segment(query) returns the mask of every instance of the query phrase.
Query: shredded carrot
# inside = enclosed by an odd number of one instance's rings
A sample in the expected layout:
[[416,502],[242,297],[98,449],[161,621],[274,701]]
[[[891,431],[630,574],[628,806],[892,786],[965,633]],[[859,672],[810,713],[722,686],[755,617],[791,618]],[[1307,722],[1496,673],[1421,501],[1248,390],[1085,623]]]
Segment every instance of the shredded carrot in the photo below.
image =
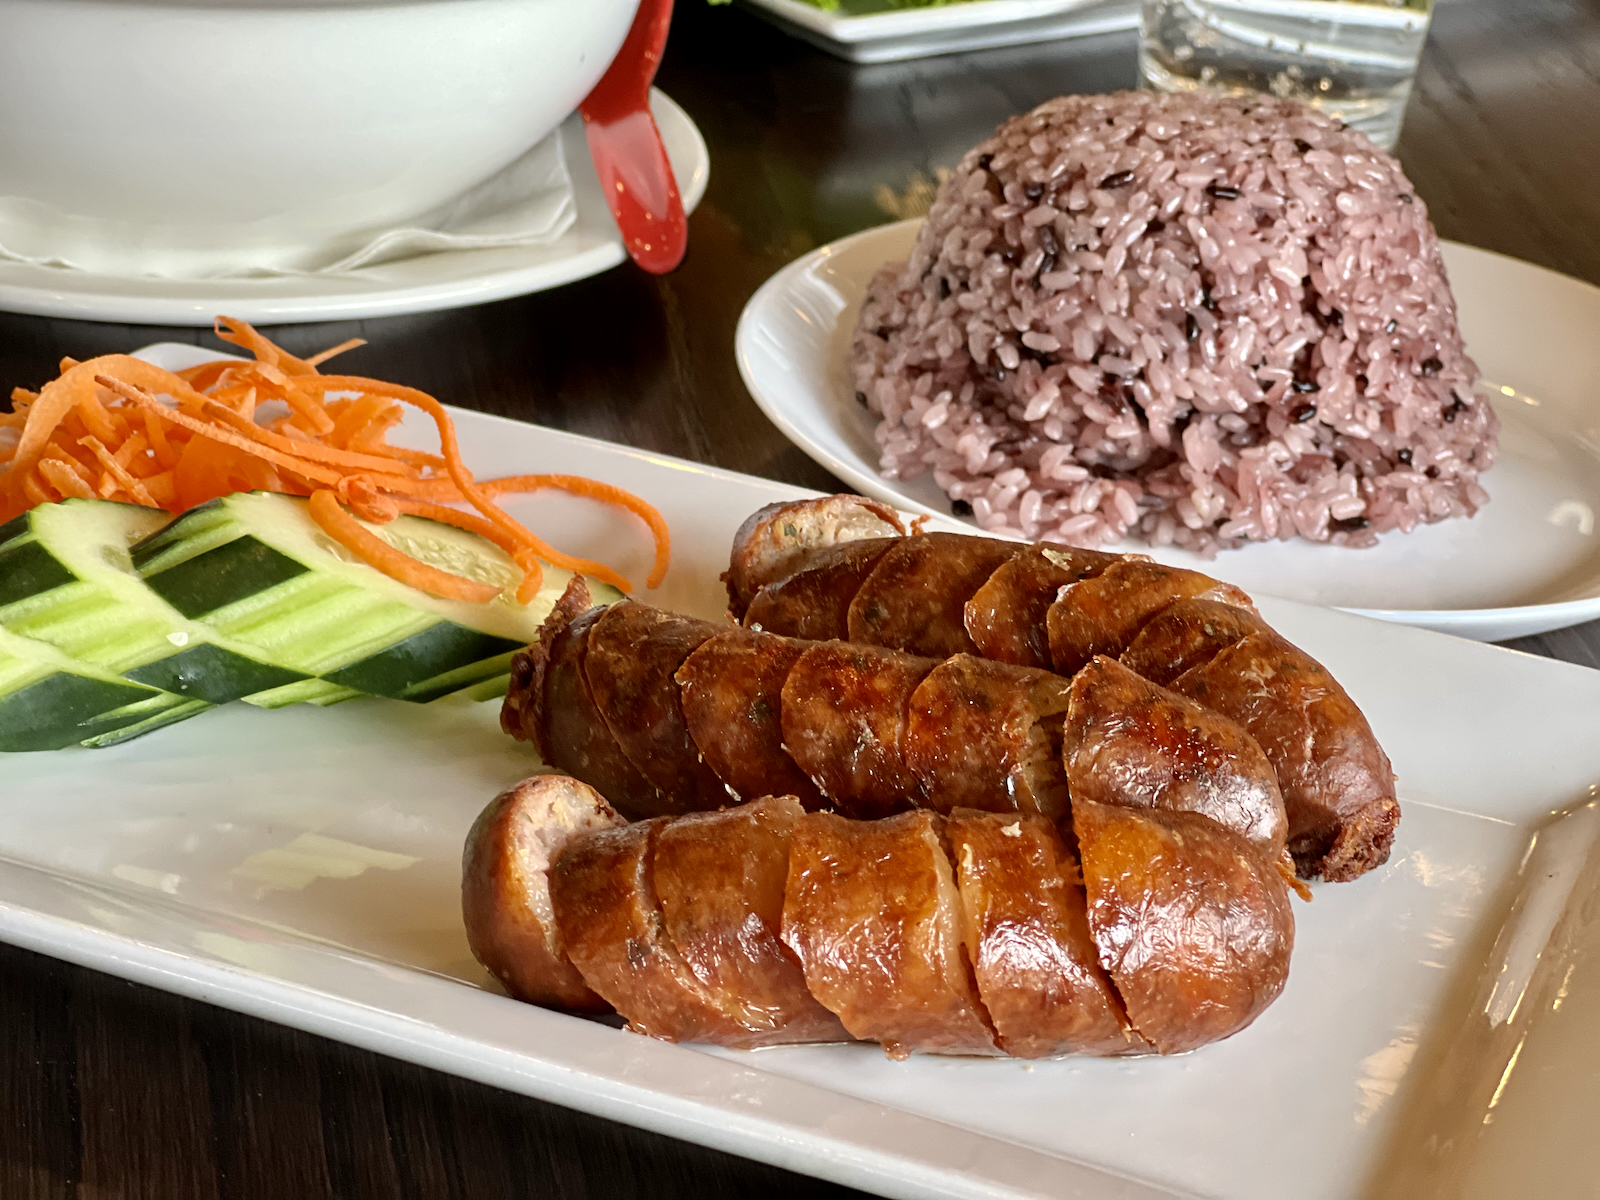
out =
[[311,516],[326,533],[341,545],[390,576],[421,590],[449,598],[484,604],[496,598],[500,590],[491,585],[468,580],[425,564],[379,538],[343,509],[333,491],[320,489],[312,493],[309,504]]
[[[122,354],[61,362],[61,374],[38,391],[13,390],[13,412],[0,414],[0,522],[59,498],[100,496],[177,512],[237,490],[270,490],[311,497],[312,516],[330,536],[377,570],[436,595],[484,602],[499,590],[430,566],[393,546],[361,522],[380,527],[404,513],[440,520],[483,537],[503,551],[522,574],[515,590],[519,602],[529,603],[541,587],[547,563],[629,590],[629,582],[609,566],[558,551],[498,506],[496,496],[553,488],[623,508],[640,518],[654,538],[655,554],[646,585],[658,587],[670,561],[670,537],[662,515],[639,498],[608,483],[562,474],[525,475],[480,481],[462,460],[451,413],[432,395],[361,376],[320,374],[323,362],[365,343],[355,338],[304,359],[289,354],[245,322],[218,317],[216,335],[253,353],[255,360],[221,359],[174,373]],[[429,415],[440,439],[437,452],[391,445],[386,438],[410,406]]]

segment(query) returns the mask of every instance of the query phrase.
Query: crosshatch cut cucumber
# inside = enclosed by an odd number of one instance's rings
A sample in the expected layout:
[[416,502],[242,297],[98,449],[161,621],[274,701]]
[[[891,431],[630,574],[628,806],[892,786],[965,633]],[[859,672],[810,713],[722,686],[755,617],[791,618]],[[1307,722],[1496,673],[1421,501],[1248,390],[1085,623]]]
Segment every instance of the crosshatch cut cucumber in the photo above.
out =
[[110,671],[76,661],[44,643],[12,634],[0,627],[0,752],[55,750],[75,745],[104,746],[113,744],[185,718],[211,706],[127,681]]
[[[133,564],[149,587],[180,614],[255,650],[265,659],[311,678],[244,699],[265,706],[304,700],[324,702],[340,689],[423,702],[469,688],[478,696],[486,682],[504,676],[511,653],[537,638],[537,629],[572,577],[570,572],[547,566],[540,594],[527,606],[516,603],[512,586],[521,572],[501,549],[471,533],[425,518],[402,516],[387,525],[367,527],[378,536],[430,566],[507,589],[497,601],[475,604],[438,598],[396,582],[355,557],[326,535],[311,518],[304,498],[259,492],[222,497],[187,513],[133,547]],[[614,588],[591,584],[598,604],[621,598]]]
[[264,660],[248,646],[232,642],[204,624],[187,619],[143,584],[132,564],[130,546],[167,525],[172,518],[162,510],[102,500],[70,499],[34,508],[0,529],[0,625],[15,634],[43,641],[78,661],[114,672],[133,682],[213,705],[296,682],[305,675]]

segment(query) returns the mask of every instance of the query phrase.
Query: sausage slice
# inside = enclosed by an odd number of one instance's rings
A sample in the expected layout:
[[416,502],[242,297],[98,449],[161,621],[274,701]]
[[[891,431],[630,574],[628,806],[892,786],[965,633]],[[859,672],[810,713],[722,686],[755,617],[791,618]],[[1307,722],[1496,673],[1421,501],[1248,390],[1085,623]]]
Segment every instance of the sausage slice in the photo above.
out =
[[1249,1025],[1281,992],[1287,979],[1294,928],[1285,876],[1246,840],[1201,814],[1128,809],[1075,800],[1072,811],[1088,902],[1088,924],[1134,1029],[1162,1054],[1180,1053],[1226,1037]]
[[1267,632],[1248,636],[1175,680],[1173,689],[1238,722],[1256,739],[1275,769],[1288,815],[1288,848],[1302,877],[1350,881],[1388,860],[1400,815],[1392,767],[1360,709],[1325,668],[1278,634]]
[[463,853],[462,905],[465,928],[473,955],[519,1000],[571,1012],[604,1012],[610,1007],[587,986],[565,952],[550,899],[549,866],[567,844],[588,832],[625,824],[613,808],[591,787],[567,776],[543,775],[526,779],[502,792],[482,811],[469,832]]
[[857,822],[826,813],[808,813],[794,827],[783,917],[783,939],[799,957],[810,992],[838,1016],[853,1036],[880,1041],[891,1058],[903,1059],[913,1052],[995,1055],[999,1050],[962,952],[960,900],[941,838],[942,817],[918,810],[873,822]]
[[943,813],[959,807],[1005,812],[1020,811],[1058,818],[1067,810],[1067,787],[1060,756],[1061,726],[1069,704],[1068,681],[1050,673],[1001,663],[968,655],[956,655],[935,667],[912,694],[905,758],[922,786],[928,806]]
[[804,811],[792,797],[769,797],[729,810],[685,816],[664,825],[656,835],[653,850],[653,878],[667,937],[718,1006],[751,1030],[769,1032],[764,1044],[848,1040],[848,1035],[836,1017],[811,997],[797,959],[780,938],[791,834]]
[[814,644],[796,660],[782,689],[782,733],[788,753],[839,811],[850,817],[869,818],[885,816],[916,806],[923,791],[905,756],[911,696],[938,662],[883,648],[835,641]]
[[703,1041],[726,1045],[745,1045],[752,1034],[717,1008],[665,935],[649,872],[651,839],[665,818],[594,832],[567,845],[550,870],[552,908],[570,959],[588,985],[625,1017],[634,1031],[671,1041]]
[[730,556],[730,568],[723,578],[729,594],[730,611],[736,620],[742,619],[752,598],[764,586],[793,574],[812,551],[844,542],[903,534],[906,530],[897,513],[887,505],[858,496],[840,494],[799,501],[769,504],[751,515],[736,532]]
[[899,539],[880,557],[851,602],[848,615],[848,640],[900,649],[915,654],[941,658],[977,650],[964,625],[964,605],[1000,566],[1025,548],[1018,543],[949,533],[930,533]]
[[1097,656],[1074,677],[1061,746],[1073,805],[1086,801],[1137,808],[1202,813],[1251,841],[1271,861],[1283,855],[1289,825],[1274,769],[1256,741],[1240,725],[1194,701],[1158,686],[1111,659]]
[[1097,654],[1116,657],[1126,650],[1147,621],[1177,601],[1189,598],[1212,599],[1246,608],[1252,607],[1250,597],[1239,589],[1194,571],[1170,567],[1150,561],[1126,560],[1108,567],[1100,574],[1065,587],[1047,615],[1047,628],[1053,667],[1059,674],[1072,675]]
[[872,538],[830,546],[810,553],[795,573],[762,587],[751,600],[742,620],[747,627],[814,640],[849,639],[848,614],[854,597],[881,557],[896,543],[892,538]]
[[588,588],[577,576],[540,629],[540,641],[513,657],[510,684],[501,712],[502,727],[519,739],[532,741],[547,764],[591,784],[627,815],[645,815],[657,810],[662,803],[657,789],[639,772],[617,742],[596,703],[584,670],[589,634],[605,610],[599,607],[581,611],[588,599]]
[[1255,633],[1270,632],[1270,627],[1252,610],[1208,599],[1188,599],[1175,602],[1148,622],[1121,656],[1124,665],[1153,682],[1166,686],[1188,670],[1208,662],[1222,650]]
[[964,606],[964,626],[978,653],[996,661],[1049,670],[1052,666],[1047,629],[1047,615],[1062,587],[1099,574],[1123,557],[1109,553],[1040,543],[1019,551],[998,567]]
[[993,814],[961,809],[949,816],[947,834],[964,912],[964,935],[979,992],[1007,1054],[1028,1059],[1066,1054],[1113,1055],[1151,1049],[1128,1028],[1122,1005],[1101,965],[1088,926],[1085,894],[1076,861],[1052,822],[1036,816]]
[[674,676],[681,688],[681,704],[689,732],[705,760],[737,801],[773,794],[794,794],[808,810],[825,806],[817,787],[786,753],[781,719],[783,686],[795,663],[812,643],[749,630],[733,629],[711,638],[693,652]]
[[632,765],[654,786],[657,801],[645,816],[718,808],[727,801],[727,793],[700,754],[688,731],[673,676],[689,655],[723,627],[628,600],[613,605],[595,622],[587,641],[583,670],[596,707],[602,715],[611,735]]

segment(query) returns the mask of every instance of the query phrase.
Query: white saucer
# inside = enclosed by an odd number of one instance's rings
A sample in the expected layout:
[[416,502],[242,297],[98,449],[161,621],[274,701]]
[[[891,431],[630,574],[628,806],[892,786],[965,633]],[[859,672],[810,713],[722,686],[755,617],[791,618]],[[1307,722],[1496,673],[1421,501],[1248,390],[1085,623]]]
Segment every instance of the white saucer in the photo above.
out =
[[[625,260],[625,249],[605,202],[589,155],[580,119],[573,115],[560,129],[574,185],[577,215],[572,228],[550,245],[438,252],[329,277],[308,276],[192,281],[119,277],[0,261],[0,310],[65,318],[144,324],[209,326],[218,313],[266,324],[378,317],[466,306],[552,288],[599,273]],[[687,209],[692,210],[705,191],[710,157],[703,139],[689,116],[663,92],[654,91],[651,104]]]
[[[1499,461],[1482,479],[1493,499],[1477,516],[1384,536],[1375,549],[1349,550],[1301,541],[1254,544],[1207,561],[1181,551],[1154,550],[1155,558],[1222,576],[1250,590],[1485,640],[1502,640],[1600,618],[1600,288],[1486,251],[1446,242],[1444,252],[1467,343],[1485,378],[1505,387],[1494,403],[1503,423]],[[919,223],[913,221],[872,229],[817,250],[779,271],[750,299],[737,329],[736,350],[742,376],[760,407],[806,454],[861,491],[912,511],[951,515],[949,501],[928,476],[905,484],[879,477],[873,419],[855,400],[844,363],[857,308],[869,279],[881,265],[908,253]],[[1127,542],[1120,549],[1149,550]]]

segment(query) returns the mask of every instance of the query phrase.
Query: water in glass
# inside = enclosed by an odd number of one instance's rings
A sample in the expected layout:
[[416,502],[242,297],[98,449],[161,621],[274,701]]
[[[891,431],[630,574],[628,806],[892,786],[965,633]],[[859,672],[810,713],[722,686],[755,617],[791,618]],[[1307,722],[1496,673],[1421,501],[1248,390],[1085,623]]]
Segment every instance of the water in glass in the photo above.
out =
[[1222,94],[1266,93],[1307,103],[1364,131],[1387,150],[1396,142],[1434,0],[1143,0],[1140,69],[1145,85],[1160,91],[1201,91]]

